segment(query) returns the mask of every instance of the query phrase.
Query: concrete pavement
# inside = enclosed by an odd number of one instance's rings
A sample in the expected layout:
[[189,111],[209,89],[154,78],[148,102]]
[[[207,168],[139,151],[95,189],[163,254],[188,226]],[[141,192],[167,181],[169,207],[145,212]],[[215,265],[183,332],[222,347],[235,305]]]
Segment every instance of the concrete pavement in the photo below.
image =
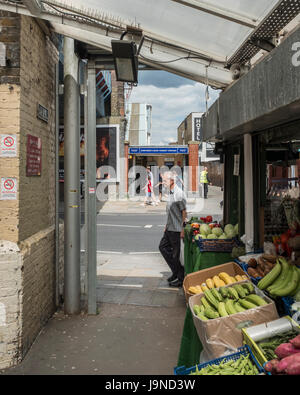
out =
[[[16,367],[8,369],[0,373],[7,375],[40,375],[78,375],[82,374],[97,375],[117,374],[132,375],[137,374],[148,375],[172,374],[177,362],[186,310],[186,305],[182,289],[170,289],[166,280],[170,273],[168,266],[158,252],[154,250],[142,254],[137,246],[139,242],[139,231],[132,240],[131,253],[120,250],[108,253],[97,253],[97,273],[98,277],[97,296],[99,311],[98,316],[89,316],[85,314],[69,317],[58,311],[43,329],[21,364]],[[111,215],[126,213],[120,225],[130,226],[130,220],[138,213],[148,216],[148,225],[158,225],[157,217],[165,215],[165,203],[155,207],[149,206],[145,208],[136,202],[106,202],[100,210],[100,223],[105,218],[111,220]],[[211,188],[208,200],[189,200],[188,205],[189,214],[222,216],[219,206],[222,196],[219,190]],[[119,227],[111,227],[111,238],[117,242],[116,235],[113,230]],[[109,228],[102,225],[102,233]],[[146,232],[147,228],[141,228]]]

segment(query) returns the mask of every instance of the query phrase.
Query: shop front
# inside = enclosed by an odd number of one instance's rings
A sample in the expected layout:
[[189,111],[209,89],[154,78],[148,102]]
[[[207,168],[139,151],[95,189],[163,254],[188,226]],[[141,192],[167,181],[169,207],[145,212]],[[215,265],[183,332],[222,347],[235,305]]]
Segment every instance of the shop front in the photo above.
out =
[[[186,228],[185,251],[185,265],[187,286],[185,290],[188,306],[178,361],[178,366],[195,367],[191,370],[177,370],[197,374],[196,364],[213,360],[212,374],[219,374],[213,370],[220,362],[219,358],[244,346],[249,345],[261,367],[274,374],[292,374],[288,368],[281,370],[280,362],[285,358],[280,352],[292,338],[300,334],[299,317],[296,306],[299,301],[300,211],[299,165],[300,161],[300,94],[296,88],[300,81],[300,69],[293,64],[293,43],[300,41],[299,27],[277,48],[222,94],[203,117],[203,128],[204,140],[216,143],[216,151],[224,162],[224,213],[222,227],[226,224],[237,224],[237,238],[245,250],[233,250],[229,253],[214,250],[220,242],[211,240],[211,250],[202,250],[210,241],[209,230],[203,227],[204,218],[194,218]],[[218,295],[224,286],[220,286],[219,280],[225,282],[225,286],[239,289],[233,284],[244,277],[250,280],[254,288],[256,296],[238,296]],[[269,311],[260,316],[258,308],[251,317],[251,306],[247,305],[246,312],[239,308],[240,302],[245,306],[243,299],[255,301],[257,295],[265,300],[261,304],[269,307]],[[228,267],[221,266],[236,263],[243,271],[242,278]],[[231,328],[233,333],[238,326],[240,330],[238,344],[234,344],[238,337],[226,335],[226,329]],[[233,311],[227,298],[235,300]],[[200,365],[204,373],[208,365]],[[227,307],[226,312],[222,310],[224,302]],[[224,273],[231,277],[226,279]]]

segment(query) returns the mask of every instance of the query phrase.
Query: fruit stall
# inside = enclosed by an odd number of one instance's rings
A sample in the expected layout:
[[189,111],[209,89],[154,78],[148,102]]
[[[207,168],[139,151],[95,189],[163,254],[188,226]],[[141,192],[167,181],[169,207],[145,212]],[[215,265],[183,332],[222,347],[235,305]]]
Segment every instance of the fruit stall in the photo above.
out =
[[[300,292],[300,269],[292,258],[298,235],[292,234],[290,256],[275,247],[275,254],[265,253],[245,254],[245,249],[238,236],[238,226],[214,223],[211,217],[205,218],[192,218],[186,227],[185,240],[185,260],[186,275],[183,286],[187,305],[187,310],[177,367],[173,371],[178,375],[215,375],[300,374],[300,322],[296,321],[300,315],[299,296]],[[281,305],[287,305],[288,309],[282,309]]]

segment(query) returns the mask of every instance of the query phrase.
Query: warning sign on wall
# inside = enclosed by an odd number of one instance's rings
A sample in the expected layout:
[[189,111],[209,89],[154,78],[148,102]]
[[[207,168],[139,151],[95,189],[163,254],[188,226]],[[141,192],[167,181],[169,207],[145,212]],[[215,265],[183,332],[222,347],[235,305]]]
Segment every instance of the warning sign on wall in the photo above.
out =
[[2,177],[1,180],[0,199],[1,200],[16,200],[17,198],[17,179],[15,178],[8,178]]
[[16,157],[17,155],[17,136],[15,135],[10,135],[4,134],[6,135],[0,135],[0,157]]

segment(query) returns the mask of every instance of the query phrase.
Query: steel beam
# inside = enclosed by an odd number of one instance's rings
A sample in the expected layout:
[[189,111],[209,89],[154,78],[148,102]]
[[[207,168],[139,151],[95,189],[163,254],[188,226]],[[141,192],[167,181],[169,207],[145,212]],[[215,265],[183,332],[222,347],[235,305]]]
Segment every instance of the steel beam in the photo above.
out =
[[180,4],[184,6],[190,7],[198,10],[218,17],[239,24],[253,29],[257,27],[258,24],[256,20],[223,8],[210,5],[201,1],[189,0],[170,0]]
[[22,0],[23,3],[33,15],[39,16],[43,10],[43,8],[42,4],[40,0]]
[[64,260],[64,306],[65,314],[76,314],[80,313],[80,141],[79,118],[79,97],[78,74],[78,59],[74,53],[74,40],[66,37],[64,39],[64,193],[65,235]]
[[89,61],[85,71],[86,80],[85,105],[85,192],[85,237],[87,273],[87,306],[88,314],[94,315],[97,314],[97,297],[96,293],[97,277],[97,229],[96,220],[97,216],[96,205],[96,71],[94,62]]

